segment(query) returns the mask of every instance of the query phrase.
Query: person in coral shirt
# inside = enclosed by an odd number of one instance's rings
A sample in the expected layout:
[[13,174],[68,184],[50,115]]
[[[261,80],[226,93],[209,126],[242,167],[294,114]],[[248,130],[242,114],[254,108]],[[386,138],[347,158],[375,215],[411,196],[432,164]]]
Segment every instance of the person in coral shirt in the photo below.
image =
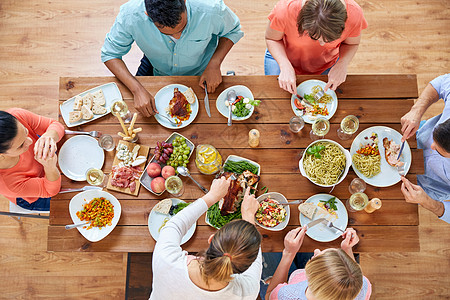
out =
[[269,23],[266,30],[265,36],[267,47],[265,58],[265,75],[279,75],[279,84],[281,88],[293,94],[296,94],[296,74],[328,74],[328,81],[325,87],[325,91],[329,88],[335,90],[346,78],[348,65],[357,51],[361,37],[361,31],[368,26],[361,8],[354,0],[280,0],[269,15]]
[[56,144],[64,135],[64,129],[63,125],[54,120],[37,115],[23,109],[13,108],[6,111],[0,111],[0,193],[6,197],[12,202],[26,209],[46,211],[50,208],[50,197],[55,195],[59,192],[61,184],[61,177],[57,165]]

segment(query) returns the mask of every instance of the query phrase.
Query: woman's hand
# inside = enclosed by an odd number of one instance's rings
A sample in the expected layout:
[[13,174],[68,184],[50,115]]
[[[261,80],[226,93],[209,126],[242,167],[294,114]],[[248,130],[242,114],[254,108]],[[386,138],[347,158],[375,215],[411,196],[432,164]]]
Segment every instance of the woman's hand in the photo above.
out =
[[250,195],[250,188],[247,188],[242,202],[241,209],[242,219],[243,219],[253,224],[255,223],[255,215],[260,205],[259,204],[255,197],[255,195]]
[[285,237],[284,242],[284,246],[283,255],[294,255],[294,257],[299,250],[303,242],[306,232],[306,226],[304,227],[299,227],[288,232]]
[[55,154],[52,155],[54,156],[47,155],[47,157],[46,158],[40,157],[37,155],[34,156],[35,160],[43,166],[45,170],[53,169],[57,169],[56,165],[57,161],[57,155]]
[[347,228],[345,232],[341,235],[344,239],[341,243],[341,248],[350,255],[349,252],[352,253],[352,249],[354,245],[355,245],[359,242],[359,238],[356,232],[353,228]]
[[34,152],[35,158],[40,159],[46,160],[47,158],[48,157],[53,158],[53,156],[56,156],[56,152],[57,148],[55,140],[49,135],[43,134],[36,142],[34,146]]
[[220,179],[214,179],[211,185],[210,190],[206,195],[202,197],[209,207],[216,203],[226,195],[231,182],[231,178],[226,179],[223,175]]

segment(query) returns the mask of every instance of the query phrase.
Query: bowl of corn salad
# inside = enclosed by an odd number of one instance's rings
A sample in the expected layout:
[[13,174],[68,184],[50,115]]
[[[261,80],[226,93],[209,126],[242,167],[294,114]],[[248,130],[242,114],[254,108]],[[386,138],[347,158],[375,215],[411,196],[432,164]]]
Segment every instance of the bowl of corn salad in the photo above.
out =
[[275,192],[271,192],[260,195],[257,199],[260,205],[255,215],[255,219],[257,224],[261,227],[268,230],[275,231],[279,231],[284,229],[287,225],[289,221],[290,215],[290,209],[288,205],[284,206],[281,204],[287,203],[287,199],[282,194]]

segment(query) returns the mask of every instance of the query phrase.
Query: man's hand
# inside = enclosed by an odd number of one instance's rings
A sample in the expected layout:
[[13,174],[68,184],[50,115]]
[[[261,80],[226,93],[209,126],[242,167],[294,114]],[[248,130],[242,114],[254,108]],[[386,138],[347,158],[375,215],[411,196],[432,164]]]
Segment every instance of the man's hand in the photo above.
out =
[[425,205],[431,201],[435,200],[431,199],[421,187],[412,183],[406,178],[402,176],[401,179],[402,181],[401,190],[405,198],[406,202],[410,203],[414,203],[418,204]]
[[304,227],[299,227],[288,232],[285,237],[284,242],[284,247],[283,254],[288,255],[294,255],[294,257],[299,250],[303,242],[305,234],[306,234],[306,226]]
[[253,224],[254,224],[255,215],[259,207],[260,206],[258,201],[256,199],[254,194],[250,195],[250,188],[247,188],[242,203],[241,207],[242,219],[243,219]]
[[144,88],[143,87],[139,89],[134,93],[134,104],[136,109],[142,114],[146,117],[149,117],[155,114],[159,113],[156,108],[155,101],[154,97]]
[[422,115],[418,109],[413,108],[401,118],[401,123],[402,127],[401,130],[403,134],[401,141],[403,142],[404,141],[412,136],[416,133],[419,128]]
[[36,141],[34,148],[34,154],[37,159],[42,159],[46,161],[47,157],[53,158],[53,156],[56,156],[56,152],[57,148],[55,140],[51,136],[44,134]]
[[328,81],[324,89],[325,93],[329,88],[334,91],[335,91],[340,84],[344,82],[345,82],[347,74],[347,65],[338,61],[330,70],[328,74]]
[[215,62],[211,60],[209,64],[207,66],[205,70],[200,77],[199,83],[199,87],[200,85],[204,90],[204,82],[206,82],[207,88],[208,93],[213,93],[221,82],[222,82],[222,77],[220,69],[220,64],[216,63]]
[[280,67],[280,74],[278,78],[279,86],[291,94],[297,94],[296,77],[295,71],[291,64],[286,64],[286,66]]

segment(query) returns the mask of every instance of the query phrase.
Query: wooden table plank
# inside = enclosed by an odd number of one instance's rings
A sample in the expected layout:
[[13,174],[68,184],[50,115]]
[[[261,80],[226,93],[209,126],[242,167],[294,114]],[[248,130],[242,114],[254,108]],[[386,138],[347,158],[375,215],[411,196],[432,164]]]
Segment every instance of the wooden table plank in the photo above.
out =
[[[406,74],[391,74],[389,75],[348,75],[346,81],[338,87],[338,98],[418,98],[417,81],[416,75]],[[290,98],[289,93],[279,88],[277,76],[258,76],[224,76],[223,81],[217,88],[214,93],[210,93],[210,98],[215,99],[225,89],[231,86],[240,84],[248,86],[252,91],[256,98]],[[114,77],[61,77],[59,88],[59,99],[65,100],[89,89],[108,82],[116,82],[124,98],[131,99],[132,95],[126,87]],[[155,76],[153,77],[136,77],[148,91],[154,95],[160,89],[168,84],[177,83],[183,84],[192,87],[199,98],[203,99],[205,94],[201,87],[198,86],[199,76]],[[327,75],[299,75],[297,78],[297,84],[305,80],[318,79],[327,82]]]
[[[391,200],[382,200],[382,208],[371,214],[364,212],[349,212],[349,226],[358,225],[418,225],[417,205],[406,203],[405,201]],[[148,221],[148,217],[151,210],[160,200],[149,200],[145,199],[131,200],[124,200],[120,199],[122,213],[118,225],[146,225]],[[54,226],[61,225],[65,225],[71,223],[68,207],[70,200],[60,200],[56,201],[52,201],[51,206],[52,213],[50,217],[50,225]],[[288,225],[299,226],[299,212],[295,204],[290,207],[291,216]],[[198,219],[198,225],[207,225],[205,221],[205,214]]]
[[[48,231],[48,241],[47,245],[48,251],[65,251],[88,252],[92,251],[109,252],[152,252],[154,248],[155,242],[151,237],[147,226],[118,226],[104,239],[98,242],[92,243],[88,241],[76,230],[71,230],[67,231],[63,226],[49,226]],[[359,244],[355,246],[354,252],[416,252],[420,251],[420,246],[418,242],[418,226],[353,226],[358,232],[360,240]],[[263,237],[262,248],[263,252],[281,252],[283,249],[283,243],[284,237],[288,231],[296,227],[294,226],[288,226],[283,231],[273,232],[258,228]],[[210,235],[217,231],[209,226],[197,226],[196,231],[191,239],[183,245],[183,249],[187,249],[191,252],[195,252],[208,248],[207,240]],[[326,243],[320,243],[313,240],[306,236],[301,251],[308,252],[313,252],[315,248],[324,249],[331,247],[339,247],[341,240],[340,238],[332,242]]]
[[[330,122],[339,124],[344,117],[348,115],[354,115],[358,117],[361,124],[372,123],[382,125],[389,123],[393,120],[399,121],[402,116],[408,112],[414,103],[413,99],[406,99],[391,101],[394,99],[364,99],[355,105],[354,99],[339,99],[338,105],[338,109],[335,114],[330,120]],[[260,104],[250,118],[244,121],[235,122],[238,124],[258,124],[262,123],[267,124],[288,123],[290,118],[294,113],[289,99],[264,99]],[[210,98],[211,112],[211,119],[207,114],[200,100],[200,108],[194,123],[199,124],[222,123],[226,123],[227,119],[216,110],[215,99]],[[147,118],[139,114],[137,120],[137,124],[158,124],[155,118]],[[101,124],[117,124],[117,119],[111,115],[102,117]],[[131,112],[136,112],[132,99],[126,101]]]
[[[204,125],[196,124],[180,129],[175,130],[189,139],[195,144],[211,144],[217,148],[242,149],[248,149],[248,132],[253,128],[258,129],[261,133],[259,149],[274,149],[305,148],[312,142],[308,135],[312,125],[306,124],[304,129],[297,134],[292,133],[289,129],[288,123],[282,124],[234,124],[230,127],[226,126],[226,118],[223,124],[212,124]],[[172,132],[162,126],[154,124],[141,124],[136,125],[143,128],[143,131],[139,133],[139,143],[151,146],[155,145],[157,141],[166,140]],[[86,124],[82,127],[84,131],[98,130],[105,134],[110,134],[117,138],[117,134],[121,129],[119,124],[103,124],[101,118]],[[331,124],[329,133],[326,135],[326,139],[330,139],[336,141],[345,148],[350,148],[352,140],[341,141],[337,136],[337,130],[340,124]],[[401,128],[401,124],[385,124],[399,132]],[[411,148],[417,148],[417,144],[415,139],[409,139],[408,142]],[[361,124],[358,132],[377,124]]]

